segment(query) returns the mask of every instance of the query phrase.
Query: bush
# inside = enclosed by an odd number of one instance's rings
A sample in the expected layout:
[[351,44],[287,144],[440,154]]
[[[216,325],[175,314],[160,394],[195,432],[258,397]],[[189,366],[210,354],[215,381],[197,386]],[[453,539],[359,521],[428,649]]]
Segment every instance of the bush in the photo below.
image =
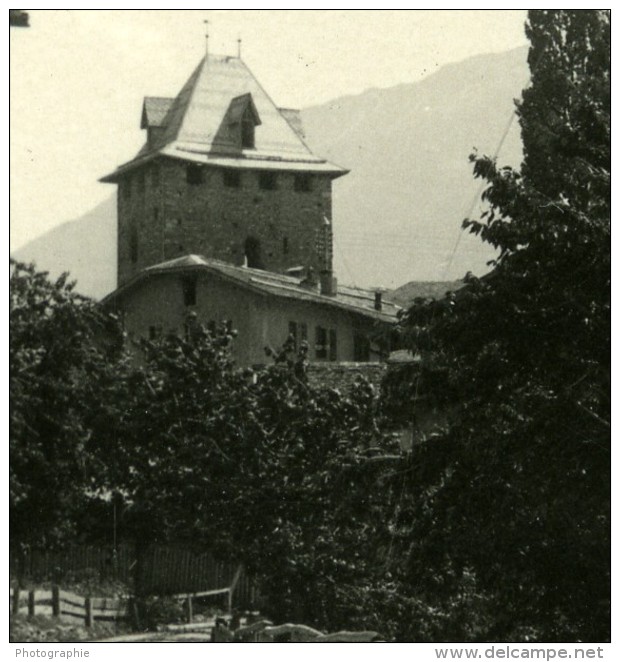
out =
[[185,616],[183,606],[181,602],[173,597],[169,596],[154,595],[138,599],[136,604],[139,617],[139,627],[143,630],[154,631],[161,625],[185,622]]

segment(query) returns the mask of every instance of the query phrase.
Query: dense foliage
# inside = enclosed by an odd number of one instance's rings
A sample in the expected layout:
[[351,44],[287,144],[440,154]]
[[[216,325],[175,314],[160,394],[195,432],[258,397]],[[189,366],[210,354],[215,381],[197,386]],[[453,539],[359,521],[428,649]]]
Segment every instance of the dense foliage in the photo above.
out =
[[[235,335],[224,328],[212,333],[189,317],[186,337],[171,336],[144,342],[131,359],[120,351],[120,326],[98,306],[74,293],[65,276],[54,283],[31,267],[11,265],[11,538],[15,542],[46,546],[98,528],[97,520],[116,504],[119,535],[135,540],[140,551],[157,542],[174,539],[240,562],[261,581],[267,613],[276,620],[299,621],[324,629],[373,629],[400,641],[599,640],[609,639],[609,583],[610,389],[609,14],[602,12],[532,11],[528,23],[532,81],[517,109],[523,132],[525,158],[521,172],[499,167],[491,158],[472,156],[475,176],[485,180],[489,210],[480,221],[466,220],[465,225],[499,250],[491,273],[440,301],[418,301],[402,319],[402,329],[421,360],[386,381],[381,398],[362,380],[347,393],[308,386],[305,349],[286,344],[266,370],[236,369],[230,354]],[[424,415],[434,423],[433,434],[420,435],[409,453],[403,453],[390,430],[421,429]],[[139,553],[135,590],[141,594]]]
[[403,320],[413,347],[424,355],[423,389],[458,406],[442,438],[433,447],[414,450],[419,470],[411,516],[422,539],[412,550],[412,581],[424,580],[431,569],[446,577],[449,568],[473,573],[477,590],[491,602],[495,617],[486,637],[508,639],[524,637],[551,640],[603,640],[609,638],[610,564],[610,29],[607,11],[531,11],[526,31],[532,44],[529,57],[533,77],[518,106],[525,156],[521,172],[498,167],[492,159],[473,155],[474,174],[488,183],[484,196],[490,208],[480,221],[466,220],[464,225],[500,251],[491,273],[482,279],[469,278],[464,289],[442,301],[415,304]]
[[10,338],[9,359],[10,381],[10,497],[11,539],[23,545],[49,545],[76,532],[76,524],[89,497],[89,490],[97,485],[89,448],[104,404],[101,397],[107,384],[115,382],[120,335],[115,321],[103,313],[95,303],[75,293],[65,274],[51,283],[46,274],[37,272],[34,267],[12,262],[10,281]]

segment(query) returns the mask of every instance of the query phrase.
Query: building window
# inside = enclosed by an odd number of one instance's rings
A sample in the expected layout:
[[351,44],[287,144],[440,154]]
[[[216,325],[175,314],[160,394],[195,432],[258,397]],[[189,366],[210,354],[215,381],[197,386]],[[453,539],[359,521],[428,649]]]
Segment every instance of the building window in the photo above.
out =
[[191,164],[186,166],[186,181],[188,185],[194,186],[201,185],[204,180],[203,169],[200,165]]
[[317,359],[326,359],[328,354],[328,338],[327,329],[316,326],[315,343],[315,355]]
[[359,362],[366,362],[370,361],[370,341],[368,337],[360,333],[354,333],[353,341],[354,361]]
[[327,329],[323,327],[317,326],[315,336],[315,355],[316,359],[328,359],[331,361],[337,361],[337,334],[335,329]]
[[293,321],[289,321],[289,338],[291,338],[293,342],[293,350],[297,352],[298,346],[298,328],[297,323]]
[[154,341],[162,337],[162,327],[158,325],[154,325],[156,326],[150,326],[149,329],[149,340]]
[[329,361],[337,361],[337,335],[335,329],[330,329],[329,334]]
[[130,259],[133,264],[137,263],[138,259],[138,232],[136,227],[132,226],[130,230]]
[[307,324],[303,322],[299,323],[293,321],[289,321],[289,337],[292,337],[293,341],[294,341],[293,346],[294,351],[299,351],[302,342],[307,342]]
[[282,247],[282,251],[285,256],[289,253],[289,241],[287,236],[283,237]]
[[294,181],[294,190],[297,192],[312,192],[312,179],[311,175],[307,174],[296,174]]
[[194,276],[188,276],[182,279],[183,298],[185,306],[192,306],[196,305],[197,278]]
[[223,172],[223,182],[226,187],[237,188],[241,187],[241,174],[238,170],[228,169],[224,169]]
[[259,172],[259,188],[263,190],[277,190],[277,177],[276,173],[270,172]]
[[156,207],[154,207],[153,210],[153,218],[154,222],[157,222],[159,219],[159,209]]
[[128,175],[121,183],[122,198],[128,200],[131,196],[131,179]]

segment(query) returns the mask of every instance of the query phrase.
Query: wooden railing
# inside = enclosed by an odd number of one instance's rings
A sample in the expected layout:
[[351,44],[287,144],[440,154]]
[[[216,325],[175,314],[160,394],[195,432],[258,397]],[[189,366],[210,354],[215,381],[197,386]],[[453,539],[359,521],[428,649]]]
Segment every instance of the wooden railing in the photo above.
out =
[[[81,596],[62,589],[54,584],[51,589],[38,589],[23,591],[17,586],[10,589],[10,605],[12,614],[43,615],[61,618],[79,619],[87,627],[91,627],[95,621],[117,621],[127,618],[129,601],[128,596],[112,598],[108,597]],[[225,608],[230,615],[233,609],[233,598],[239,587],[239,582],[243,573],[243,565],[238,565],[228,587],[202,591],[175,594],[169,597],[183,602],[185,606],[187,623],[193,623],[194,599],[220,595],[226,599]]]
[[119,581],[128,586],[139,584],[143,593],[165,595],[187,594],[215,590],[227,591],[231,585],[235,586],[235,605],[247,609],[256,608],[259,597],[253,581],[244,573],[237,577],[238,564],[219,560],[206,551],[198,552],[179,545],[153,545],[145,552],[140,565],[140,576],[136,578],[137,564],[136,551],[134,545],[122,544],[113,549],[109,546],[92,546],[72,545],[53,551],[32,549],[21,555],[14,549],[10,556],[10,572],[13,579],[29,584],[40,584],[44,583],[63,584],[80,582],[85,579],[99,581]]
[[82,621],[86,627],[91,627],[95,621],[116,621],[126,618],[128,598],[117,598],[88,596],[84,597],[68,591],[63,590],[55,585],[49,590],[41,589],[22,591],[17,587],[10,589],[10,602],[12,614],[42,615],[51,616],[63,619],[70,619]]

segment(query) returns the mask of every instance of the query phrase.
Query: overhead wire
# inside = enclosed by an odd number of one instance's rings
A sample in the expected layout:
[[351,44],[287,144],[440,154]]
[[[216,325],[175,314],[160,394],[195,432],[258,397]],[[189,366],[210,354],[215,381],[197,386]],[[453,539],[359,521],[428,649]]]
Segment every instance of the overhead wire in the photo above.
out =
[[[403,475],[403,483],[400,496],[396,505],[392,519],[393,523],[392,531],[386,557],[385,568],[389,567],[391,559],[398,515],[402,506],[402,501],[404,498],[406,475]],[[516,109],[513,108],[497,146],[493,154],[493,160],[496,160],[502,148],[516,116]],[[446,279],[448,271],[451,267],[456,253],[461,241],[464,230],[461,226],[442,275],[442,280]],[[475,194],[471,203],[468,214],[465,218],[470,218],[483,192],[486,182],[482,182]],[[541,62],[546,51],[543,49],[531,70],[524,88],[530,83],[534,74]],[[419,396],[420,378],[419,373],[416,379],[413,404],[412,419],[415,415],[416,405]],[[432,309],[431,316],[430,325],[432,325],[435,315],[435,308]]]

